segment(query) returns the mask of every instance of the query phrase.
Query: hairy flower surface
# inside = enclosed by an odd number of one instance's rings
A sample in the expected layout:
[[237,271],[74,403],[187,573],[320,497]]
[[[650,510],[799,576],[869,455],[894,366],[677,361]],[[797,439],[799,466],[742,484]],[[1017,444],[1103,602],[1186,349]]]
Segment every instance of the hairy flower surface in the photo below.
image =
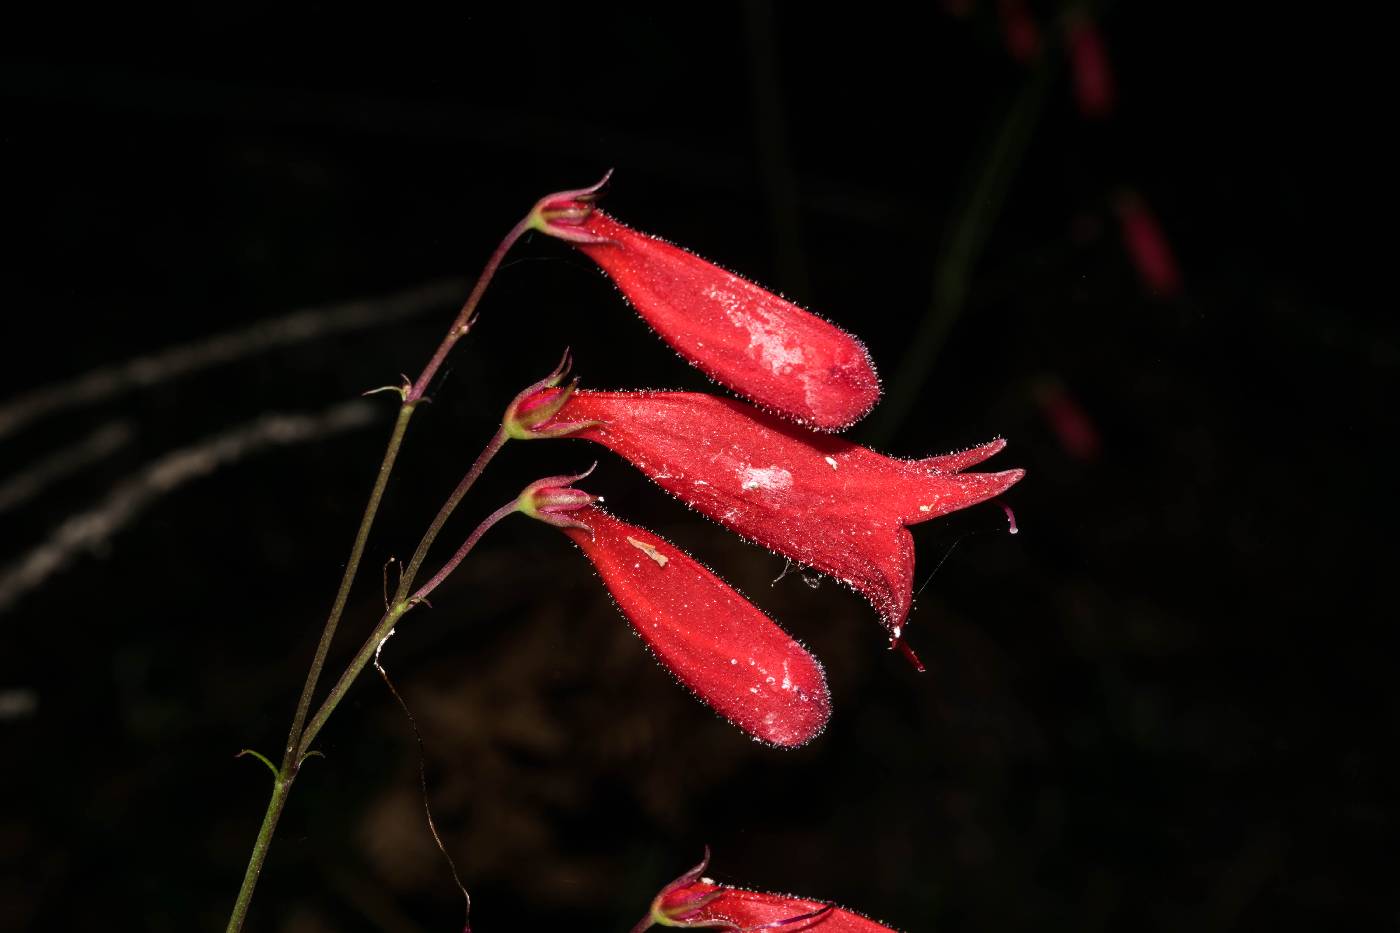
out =
[[658,660],[698,697],[753,738],[779,747],[797,747],[821,733],[830,716],[830,696],[822,666],[803,646],[724,581],[665,539],[616,518],[591,504],[571,511],[565,532],[591,560],[616,603]]
[[557,420],[576,426],[573,436],[598,442],[625,458],[666,491],[731,530],[787,558],[837,578],[870,599],[893,638],[898,639],[912,602],[915,547],[906,526],[926,521],[1003,494],[1024,475],[1020,469],[986,473],[961,473],[1003,449],[1001,439],[960,453],[918,460],[893,459],[841,438],[804,431],[736,401],[698,393],[664,392],[599,392],[579,390],[558,411]]
[[572,243],[601,267],[644,320],[685,359],[720,384],[779,415],[819,430],[842,430],[872,410],[880,395],[879,381],[865,346],[851,334],[769,291],[672,244],[630,228],[592,206],[597,187],[545,197],[535,209],[536,228]]
[[708,847],[702,862],[663,888],[654,900],[648,917],[634,927],[633,933],[640,933],[656,925],[679,928],[728,930],[732,933],[753,933],[760,930],[817,931],[824,933],[892,933],[891,928],[849,910],[814,900],[781,894],[753,891],[719,884],[702,876],[710,860]]

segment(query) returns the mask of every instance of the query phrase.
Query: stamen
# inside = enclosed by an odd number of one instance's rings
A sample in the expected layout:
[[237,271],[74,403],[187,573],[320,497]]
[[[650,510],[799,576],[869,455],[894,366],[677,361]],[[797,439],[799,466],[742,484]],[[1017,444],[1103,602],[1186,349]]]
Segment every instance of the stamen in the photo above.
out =
[[926,673],[926,668],[913,650],[901,636],[891,639],[891,648],[899,651],[914,668],[919,673]]
[[1009,533],[1013,535],[1018,534],[1018,529],[1014,513],[1008,504],[999,498],[994,498],[991,501],[1001,507],[1007,518],[1009,525]]

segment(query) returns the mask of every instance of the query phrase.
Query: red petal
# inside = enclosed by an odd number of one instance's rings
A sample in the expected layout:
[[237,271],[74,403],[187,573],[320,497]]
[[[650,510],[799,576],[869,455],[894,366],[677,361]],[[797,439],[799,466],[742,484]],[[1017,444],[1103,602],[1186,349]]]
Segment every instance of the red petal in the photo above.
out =
[[[757,928],[794,931],[819,931],[823,933],[893,933],[891,928],[843,908],[835,907],[810,920],[784,926],[782,922],[819,911],[828,906],[821,902],[785,895],[752,891],[721,886],[705,880],[700,880],[666,893],[658,906],[664,909],[678,911],[675,915],[687,925],[718,921],[734,924],[745,930]],[[718,897],[693,913],[680,913],[685,905],[714,892],[720,892]]]
[[1000,438],[963,451],[923,459],[916,462],[927,470],[949,473],[958,473],[982,462],[999,452],[1007,445],[1005,439]]
[[913,539],[904,528],[1000,495],[1023,476],[1021,469],[992,473],[955,473],[1002,448],[1000,440],[963,453],[918,462],[890,458],[840,438],[807,432],[732,400],[696,393],[652,392],[579,392],[560,410],[559,419],[602,423],[575,435],[601,443],[628,460],[669,493],[733,531],[796,562],[836,577],[870,599],[896,638],[911,606],[914,565]]
[[840,430],[852,425],[871,410],[881,392],[867,349],[856,338],[819,317],[746,280],[666,242],[638,232],[595,210],[581,228],[607,242],[575,244],[604,270],[646,322],[686,360],[719,383],[782,416],[821,430]]
[[830,696],[821,665],[806,649],[721,579],[667,541],[592,506],[570,516],[592,530],[564,529],[592,561],[619,607],[663,665],[702,700],[755,739],[782,747],[802,746],[821,732],[830,716]]

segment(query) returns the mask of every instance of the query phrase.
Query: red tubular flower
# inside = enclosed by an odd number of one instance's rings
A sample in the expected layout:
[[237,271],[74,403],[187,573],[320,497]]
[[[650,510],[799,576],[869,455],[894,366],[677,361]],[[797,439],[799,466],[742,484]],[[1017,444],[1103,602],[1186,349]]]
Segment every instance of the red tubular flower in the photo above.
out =
[[753,891],[722,885],[702,876],[709,862],[708,847],[702,862],[665,887],[654,900],[649,916],[634,927],[632,933],[642,933],[654,925],[684,928],[720,929],[736,933],[753,933],[760,930],[820,931],[824,933],[892,933],[891,928],[849,910],[809,899],[780,894]]
[[1001,439],[964,452],[918,460],[896,460],[837,437],[809,433],[737,402],[700,393],[578,391],[558,410],[557,419],[575,425],[594,421],[571,435],[598,442],[624,457],[667,492],[733,531],[789,559],[835,577],[870,599],[896,641],[912,604],[914,542],[906,527],[985,501],[1006,491],[1024,475],[1020,469],[991,473],[962,473],[1002,449]]
[[1067,49],[1072,71],[1076,97],[1081,113],[1088,118],[1106,117],[1113,109],[1116,96],[1114,76],[1102,38],[1094,21],[1082,13],[1074,13],[1067,20]]
[[566,486],[577,477],[556,477],[531,485],[521,497],[521,511],[562,528],[592,562],[625,617],[663,665],[701,700],[756,740],[780,747],[799,747],[819,735],[830,717],[830,695],[821,664],[782,628],[712,572],[667,541],[650,532],[624,522],[593,505],[595,498]]
[[1135,192],[1123,192],[1116,199],[1116,208],[1120,223],[1124,246],[1143,284],[1156,295],[1166,298],[1176,295],[1181,289],[1181,277],[1177,261],[1164,232],[1145,200]]
[[816,429],[834,431],[849,427],[869,412],[879,398],[880,386],[865,346],[852,335],[775,294],[667,242],[629,228],[593,207],[602,182],[590,188],[558,193],[541,200],[532,215],[536,229],[570,242],[601,266],[638,313],[681,356],[712,379],[774,413]]

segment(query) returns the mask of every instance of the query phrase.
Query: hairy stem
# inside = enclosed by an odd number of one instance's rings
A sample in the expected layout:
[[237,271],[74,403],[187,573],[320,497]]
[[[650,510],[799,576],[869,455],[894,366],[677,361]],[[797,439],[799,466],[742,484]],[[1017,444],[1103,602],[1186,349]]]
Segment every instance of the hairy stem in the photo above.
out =
[[406,598],[429,551],[448,519],[488,464],[508,439],[503,425],[496,432],[453,492],[442,506],[425,533],[408,564],[401,574],[394,601],[399,602]]
[[[388,480],[403,442],[410,418],[452,348],[473,326],[477,306],[508,251],[530,226],[528,215],[510,230],[489,258],[479,278],[446,335],[416,381],[402,390],[402,405],[360,525],[332,609],[324,627],[295,712],[281,768],[227,926],[227,933],[240,932],[275,829],[304,755],[299,749],[307,748],[350,683],[366,663],[358,657],[325,702],[308,729],[306,721],[322,669],[345,606]],[[503,440],[483,453],[468,475],[473,482]],[[399,599],[389,614],[396,620],[421,598],[416,596],[408,600]],[[435,538],[447,516],[440,512],[429,533]],[[420,563],[432,541],[426,535],[427,544],[420,544],[416,562]],[[377,630],[391,631],[393,626],[382,621]],[[371,639],[376,646],[383,636]]]
[[502,519],[518,510],[517,502],[512,501],[491,514],[475,529],[449,561],[426,583],[405,599],[397,601],[390,607],[344,672],[305,729],[299,751],[301,757],[308,753],[316,737],[359,675],[373,658],[380,645],[391,635],[397,622],[413,607],[426,601],[427,597],[448,577],[471,551],[487,531]]
[[354,541],[349,559],[305,682],[293,720],[282,765],[283,773],[294,777],[296,765],[293,759],[324,663],[344,609],[388,480],[391,474],[415,407],[413,403],[405,401],[401,408],[392,433]]
[[276,827],[286,803],[293,779],[284,772],[276,778],[272,795],[263,819],[236,901],[232,910],[227,928],[230,933],[241,930]]
[[425,368],[406,393],[405,402],[410,404],[422,398],[435,375],[455,343],[469,331],[474,321],[475,310],[484,292],[504,258],[515,243],[530,227],[530,215],[526,216],[511,229],[490,257],[476,285],[461,309],[450,330]]
[[348,562],[304,685],[293,720],[281,767],[257,837],[226,929],[227,933],[237,933],[241,930],[274,833],[301,762],[297,751],[316,686],[337,626],[342,615],[371,529],[415,406],[405,400],[395,424],[356,536]]

